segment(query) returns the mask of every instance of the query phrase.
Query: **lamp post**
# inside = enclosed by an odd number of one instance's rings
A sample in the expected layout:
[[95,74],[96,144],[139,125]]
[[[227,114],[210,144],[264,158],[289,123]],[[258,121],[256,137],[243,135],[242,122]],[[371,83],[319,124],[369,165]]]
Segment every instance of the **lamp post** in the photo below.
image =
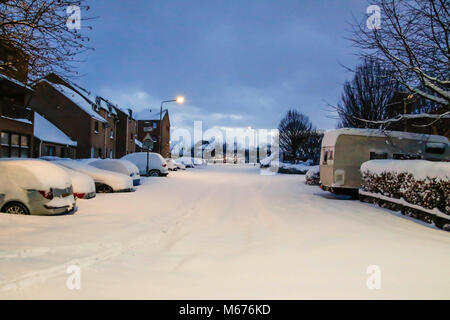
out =
[[184,98],[183,96],[179,96],[175,99],[167,100],[161,102],[160,109],[159,135],[159,154],[161,154],[162,150],[161,151],[162,139],[162,120],[163,104],[165,103],[176,102],[180,104],[184,103]]

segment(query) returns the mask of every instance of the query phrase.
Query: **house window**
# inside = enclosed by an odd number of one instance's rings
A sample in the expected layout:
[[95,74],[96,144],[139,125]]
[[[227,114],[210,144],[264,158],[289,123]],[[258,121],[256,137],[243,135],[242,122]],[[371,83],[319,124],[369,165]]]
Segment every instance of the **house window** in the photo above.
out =
[[110,130],[110,139],[114,139],[114,131],[112,130]]
[[130,140],[133,141],[134,140],[134,136],[132,132],[130,135]]
[[101,158],[102,158],[102,149],[100,148],[98,148],[98,157]]
[[99,131],[99,125],[98,121],[95,121],[95,128],[94,130],[97,134]]
[[46,146],[46,148],[45,155],[48,156],[55,156],[56,154],[56,150],[55,146]]
[[157,123],[155,122],[153,122],[153,128],[156,129],[157,127]]
[[379,159],[388,159],[388,154],[386,153],[370,152],[370,160]]
[[26,158],[30,156],[29,140],[29,136],[15,133],[7,132],[1,132],[0,139],[0,158],[17,157]]

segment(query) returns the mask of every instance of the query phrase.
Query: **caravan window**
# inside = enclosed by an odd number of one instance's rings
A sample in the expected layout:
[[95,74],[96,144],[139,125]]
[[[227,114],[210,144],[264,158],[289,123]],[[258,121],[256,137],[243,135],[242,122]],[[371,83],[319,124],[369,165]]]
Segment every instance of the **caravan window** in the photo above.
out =
[[328,155],[328,151],[325,150],[324,153],[323,164],[326,164],[327,162]]
[[426,153],[439,154],[444,154],[445,152],[445,150],[446,144],[442,143],[432,143],[430,142],[426,144],[426,148],[425,151]]
[[370,152],[370,160],[381,159],[388,159],[388,154],[386,153]]
[[400,160],[409,160],[422,159],[421,155],[413,154],[393,154],[393,159]]

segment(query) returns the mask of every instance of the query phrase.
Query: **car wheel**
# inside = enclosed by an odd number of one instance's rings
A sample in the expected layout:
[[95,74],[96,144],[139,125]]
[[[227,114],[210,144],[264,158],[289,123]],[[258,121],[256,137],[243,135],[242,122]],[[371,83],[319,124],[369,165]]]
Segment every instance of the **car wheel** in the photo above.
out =
[[109,186],[104,184],[97,186],[97,191],[95,192],[100,193],[112,193],[113,191],[113,189]]
[[10,203],[5,205],[2,209],[1,211],[10,214],[29,215],[30,215],[30,213],[27,207],[26,207],[20,203],[14,202],[15,203]]
[[157,170],[153,170],[149,172],[149,176],[152,177],[158,177],[160,176],[160,172]]

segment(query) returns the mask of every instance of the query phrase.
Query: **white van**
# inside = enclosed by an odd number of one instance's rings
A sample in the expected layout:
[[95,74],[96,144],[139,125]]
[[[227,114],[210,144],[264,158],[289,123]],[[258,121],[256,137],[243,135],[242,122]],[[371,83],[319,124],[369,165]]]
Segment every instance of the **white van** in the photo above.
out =
[[34,215],[50,215],[68,213],[75,211],[76,207],[72,186],[72,182],[70,177],[65,170],[56,165],[42,160],[26,159],[0,159],[0,212],[13,214]]
[[136,153],[132,153],[124,156],[120,159],[128,160],[138,167],[140,174],[146,176],[167,176],[169,172],[168,167],[166,161],[160,154],[151,152],[149,153],[148,170],[147,169],[147,152],[140,152]]

